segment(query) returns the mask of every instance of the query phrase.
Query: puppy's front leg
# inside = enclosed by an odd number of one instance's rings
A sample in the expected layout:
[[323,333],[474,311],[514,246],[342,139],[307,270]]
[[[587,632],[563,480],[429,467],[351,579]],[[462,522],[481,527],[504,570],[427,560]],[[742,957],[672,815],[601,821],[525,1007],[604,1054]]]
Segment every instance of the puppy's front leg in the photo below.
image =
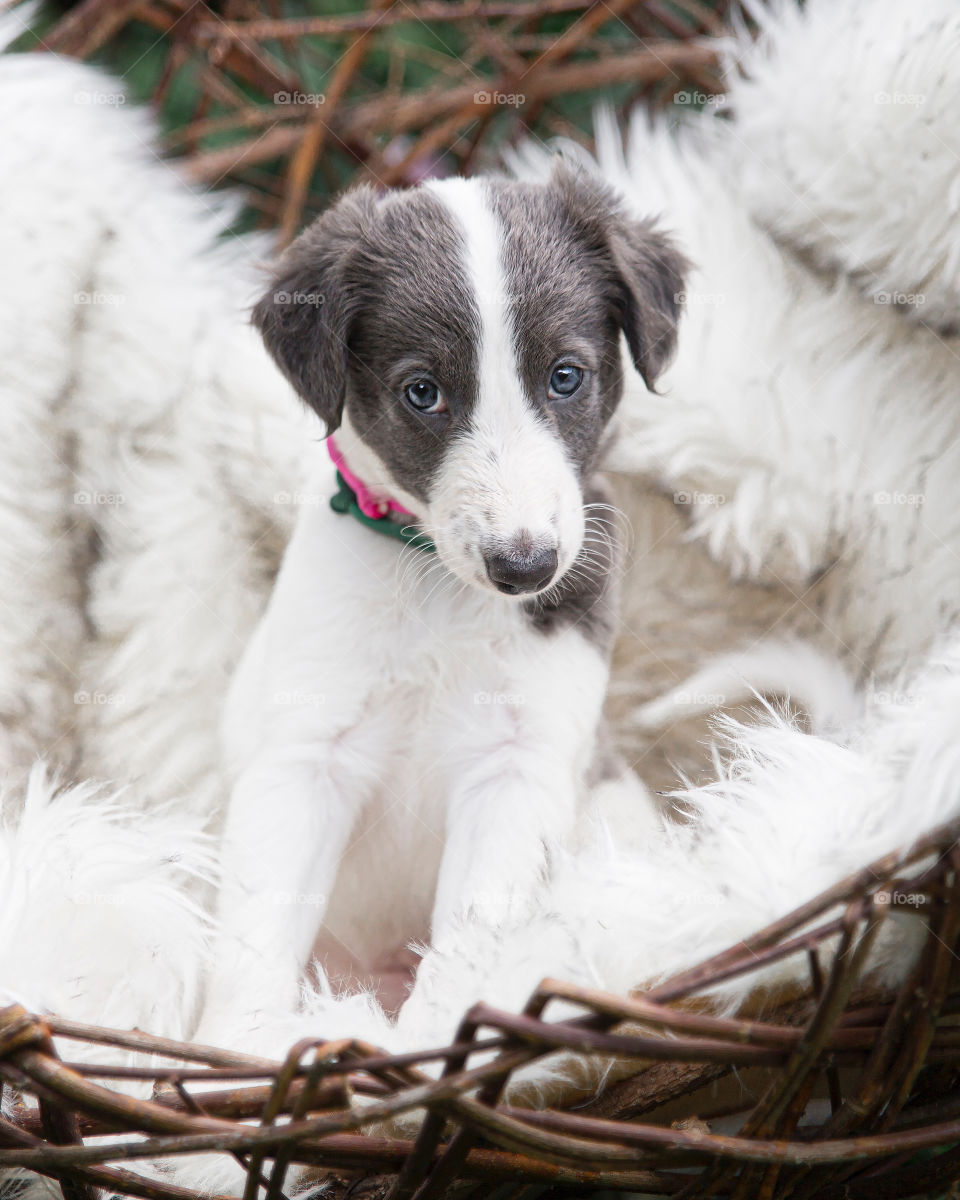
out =
[[[365,803],[377,789],[383,739],[380,727],[367,711],[372,674],[364,664],[379,653],[363,622],[346,619],[357,598],[344,586],[321,605],[316,602],[316,581],[345,568],[337,555],[350,555],[330,533],[329,525],[338,518],[327,510],[308,508],[301,513],[268,606],[234,678],[223,721],[224,755],[228,772],[234,776],[223,837],[223,876],[219,899],[219,926],[199,1038],[213,1042],[246,1038],[259,1023],[256,1013],[290,1009],[296,1001],[299,979],[321,925],[343,853]],[[364,581],[368,605],[375,617],[378,598]]]
[[463,920],[472,917],[493,925],[523,915],[530,909],[549,868],[550,854],[564,845],[572,832],[593,750],[608,673],[605,657],[574,628],[545,635],[530,631],[515,682],[508,691],[478,694],[462,736],[468,743],[452,774],[448,801],[446,843],[437,887],[432,926],[434,944],[440,944]]
[[299,979],[320,926],[339,863],[356,820],[358,805],[336,776],[329,747],[321,745],[267,753],[243,772],[232,793],[223,844],[223,877],[219,905],[219,926],[199,1040],[222,1040],[225,1035],[241,1036],[256,1024],[257,1011],[292,1007],[296,999]]
[[506,753],[492,745],[489,756],[500,761],[483,766],[459,783],[449,800],[447,815],[447,839],[438,882],[432,924],[434,945],[444,943],[449,932],[471,917],[493,926],[522,916],[531,907],[539,884],[546,878],[551,850],[566,842],[575,820],[576,790],[566,772],[534,752],[514,751]]

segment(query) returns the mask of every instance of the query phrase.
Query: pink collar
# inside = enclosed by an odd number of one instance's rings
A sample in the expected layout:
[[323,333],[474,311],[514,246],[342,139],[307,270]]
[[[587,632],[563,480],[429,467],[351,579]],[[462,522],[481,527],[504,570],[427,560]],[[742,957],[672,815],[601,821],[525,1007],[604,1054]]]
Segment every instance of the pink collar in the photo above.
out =
[[335,441],[332,434],[326,440],[327,450],[332,461],[345,482],[355,494],[358,507],[364,515],[372,519],[383,519],[393,512],[406,516],[413,516],[410,512],[392,498],[381,499],[348,468],[343,455]]

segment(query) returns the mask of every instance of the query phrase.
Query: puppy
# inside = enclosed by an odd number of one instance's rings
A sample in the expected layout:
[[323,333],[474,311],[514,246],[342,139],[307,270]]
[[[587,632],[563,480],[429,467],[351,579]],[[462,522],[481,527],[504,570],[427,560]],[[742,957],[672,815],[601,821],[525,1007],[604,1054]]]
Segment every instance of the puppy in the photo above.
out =
[[[324,422],[341,482],[326,462],[302,510],[268,606],[235,677],[225,714],[224,749],[233,784],[225,827],[219,937],[198,1038],[215,1043],[251,1038],[261,1012],[295,1004],[299,979],[312,953],[374,971],[391,948],[417,937],[443,946],[469,920],[492,926],[527,914],[558,850],[569,844],[592,791],[622,771],[597,745],[616,615],[617,545],[597,464],[622,390],[624,361],[652,387],[673,351],[685,263],[670,241],[650,223],[629,219],[606,186],[563,169],[547,185],[456,178],[384,195],[364,186],[347,194],[293,243],[253,316],[270,352],[297,392]],[[651,819],[638,785],[636,821]]]

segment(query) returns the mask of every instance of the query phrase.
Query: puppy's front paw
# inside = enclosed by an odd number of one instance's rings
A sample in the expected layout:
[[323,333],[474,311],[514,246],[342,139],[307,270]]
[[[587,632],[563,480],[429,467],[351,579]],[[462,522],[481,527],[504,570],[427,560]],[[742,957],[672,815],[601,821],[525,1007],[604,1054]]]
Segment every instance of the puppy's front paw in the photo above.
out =
[[[370,992],[336,995],[317,968],[317,985],[302,988],[298,1007],[291,1009],[279,1008],[274,1011],[206,1013],[194,1039],[198,1043],[280,1062],[284,1061],[293,1046],[305,1039],[314,1039],[319,1043],[358,1039],[388,1052],[394,1049],[394,1029]],[[177,1184],[195,1189],[204,1194],[243,1195],[247,1172],[231,1154],[203,1154],[194,1156],[165,1159],[156,1165],[157,1170]],[[287,1171],[285,1193],[295,1191],[298,1183],[314,1169],[291,1164]],[[190,1089],[202,1105],[204,1091],[194,1084]],[[269,1176],[272,1165],[268,1160],[262,1172]],[[363,1105],[363,1096],[354,1096],[354,1102]],[[311,1051],[306,1051],[302,1061],[308,1063]],[[221,1090],[224,1084],[210,1084],[214,1090]]]
[[[573,932],[553,914],[540,912],[531,919],[494,929],[465,925],[440,948],[428,949],[421,962],[415,985],[398,1018],[396,1044],[400,1051],[413,1051],[448,1045],[456,1040],[463,1017],[479,1001],[512,1014],[520,1012],[545,976],[579,979],[585,964]],[[554,1056],[514,1073],[509,1086],[509,1096],[533,1102],[548,1094],[549,1087],[566,1088],[572,1069]],[[394,1136],[411,1136],[424,1114],[409,1112],[391,1122],[390,1131]],[[551,1020],[562,1020],[580,1011],[557,1003],[546,1016]],[[478,1067],[499,1052],[493,1050],[471,1053],[467,1068]],[[424,1073],[436,1077],[444,1065],[440,1062],[421,1066]],[[494,1029],[480,1029],[480,1040],[496,1033]]]
[[[288,1031],[278,1029],[278,1014],[268,1014],[257,1011],[248,1013],[236,1012],[229,1014],[206,1013],[192,1040],[199,1045],[261,1058],[282,1059],[290,1045],[283,1045],[283,1039]],[[283,1014],[292,1018],[292,1014]]]
[[468,921],[448,928],[437,945],[426,952],[418,969],[414,988],[399,1014],[396,1030],[406,1050],[450,1043],[464,1015],[478,1000],[513,1013],[521,1010],[544,976],[579,977],[584,966],[572,930],[554,914],[539,912],[519,921],[490,926]]

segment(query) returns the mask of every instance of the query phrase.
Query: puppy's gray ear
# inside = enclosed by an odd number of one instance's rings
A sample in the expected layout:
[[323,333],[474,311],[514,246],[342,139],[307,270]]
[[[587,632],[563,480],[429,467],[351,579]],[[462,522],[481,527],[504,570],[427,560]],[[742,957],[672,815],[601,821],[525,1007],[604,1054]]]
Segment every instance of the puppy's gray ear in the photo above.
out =
[[614,304],[636,368],[651,391],[676,351],[677,327],[683,304],[686,276],[690,265],[669,236],[661,231],[653,220],[638,220],[628,215],[616,191],[600,179],[564,166],[555,171],[554,181],[564,193],[588,240],[609,260],[614,278]]
[[624,218],[619,228],[615,226],[611,236],[611,250],[624,287],[622,326],[635,367],[649,389],[653,390],[659,377],[672,360],[676,350],[678,321],[682,311],[688,263],[669,237],[658,229],[653,221],[640,221]]
[[368,223],[372,220],[378,197],[372,187],[365,185],[349,192],[299,236],[279,259],[271,286],[253,309],[252,318],[273,358],[302,399],[324,420],[327,434],[334,432],[341,424],[347,381],[347,342],[358,299],[350,281],[350,261]]

